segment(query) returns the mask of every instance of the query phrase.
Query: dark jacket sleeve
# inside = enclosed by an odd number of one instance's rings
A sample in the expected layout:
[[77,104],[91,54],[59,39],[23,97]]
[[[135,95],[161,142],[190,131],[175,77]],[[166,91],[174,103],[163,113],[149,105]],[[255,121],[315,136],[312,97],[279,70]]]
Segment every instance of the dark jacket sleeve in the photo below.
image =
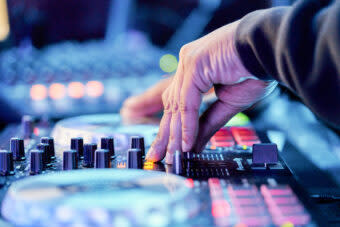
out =
[[242,18],[237,30],[236,39],[236,47],[243,63],[250,72],[261,79],[270,80],[275,79],[295,92],[310,109],[319,117],[335,128],[340,129],[340,2],[328,0],[302,0],[290,7],[271,8],[266,10],[256,11]]

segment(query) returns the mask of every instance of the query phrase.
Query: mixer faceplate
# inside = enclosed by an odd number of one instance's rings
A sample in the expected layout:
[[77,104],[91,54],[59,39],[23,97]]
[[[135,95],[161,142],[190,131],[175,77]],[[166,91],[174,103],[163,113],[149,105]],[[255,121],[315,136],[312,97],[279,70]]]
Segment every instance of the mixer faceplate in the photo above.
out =
[[84,139],[84,143],[96,143],[100,146],[100,138],[108,136],[113,136],[115,139],[115,150],[119,152],[122,151],[126,151],[129,147],[129,137],[138,135],[144,137],[146,147],[150,146],[158,131],[158,124],[141,124],[127,125],[123,124],[119,114],[96,114],[94,115],[87,115],[65,119],[58,122],[55,126],[52,132],[52,137],[54,137],[56,145],[64,149],[69,147],[70,138],[77,137],[81,137]]
[[8,191],[2,207],[2,213],[5,218],[18,225],[37,226],[54,226],[84,226],[116,226],[124,222],[124,226],[148,226],[157,224],[157,226],[166,226],[172,223],[180,222],[197,213],[199,204],[185,178],[161,172],[137,170],[101,169],[87,169],[61,172],[30,177],[20,181],[14,182]]

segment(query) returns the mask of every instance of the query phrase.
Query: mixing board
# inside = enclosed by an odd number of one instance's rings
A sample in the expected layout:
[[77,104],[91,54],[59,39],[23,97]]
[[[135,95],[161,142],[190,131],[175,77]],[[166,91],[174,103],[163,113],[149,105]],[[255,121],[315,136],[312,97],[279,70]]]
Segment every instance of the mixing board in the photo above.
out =
[[201,154],[175,152],[172,165],[148,162],[143,159],[158,129],[157,125],[122,126],[118,115],[89,115],[62,120],[55,125],[41,122],[34,125],[33,119],[25,116],[21,126],[15,125],[6,128],[0,138],[2,149],[0,153],[1,192],[3,225],[26,226],[219,226],[281,226],[285,227],[298,226],[322,226],[313,206],[305,196],[303,189],[298,185],[289,169],[279,154],[276,144],[271,143],[260,133],[255,131],[251,125],[223,127],[213,136]]

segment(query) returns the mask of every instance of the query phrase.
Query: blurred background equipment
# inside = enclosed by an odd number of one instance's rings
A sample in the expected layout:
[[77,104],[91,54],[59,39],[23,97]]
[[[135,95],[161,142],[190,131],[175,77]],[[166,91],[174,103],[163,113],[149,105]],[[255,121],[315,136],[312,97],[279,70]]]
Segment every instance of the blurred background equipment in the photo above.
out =
[[[0,52],[0,93],[5,105],[14,109],[20,114],[31,114],[40,116],[61,117],[87,113],[116,112],[120,109],[122,103],[127,97],[141,92],[162,78],[163,73],[173,73],[177,67],[177,53],[182,45],[195,39],[204,34],[241,17],[250,11],[270,6],[270,2],[259,0],[254,1],[214,0],[157,1],[153,0],[124,1],[120,0],[79,1],[73,0],[57,0],[22,1],[14,0],[8,2],[8,12],[11,29],[7,43],[13,47]],[[6,1],[2,1],[2,30],[4,34],[9,29],[6,14]]]

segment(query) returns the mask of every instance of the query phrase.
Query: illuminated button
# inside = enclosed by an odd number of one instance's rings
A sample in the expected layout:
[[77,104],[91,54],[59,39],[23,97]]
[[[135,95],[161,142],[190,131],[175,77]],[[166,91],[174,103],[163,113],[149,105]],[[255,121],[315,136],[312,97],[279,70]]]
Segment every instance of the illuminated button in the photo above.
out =
[[298,203],[298,201],[296,197],[294,196],[285,196],[283,197],[269,197],[265,198],[265,199],[269,206],[272,205],[294,205]]
[[267,225],[271,224],[271,220],[270,216],[265,215],[263,216],[255,216],[241,217],[241,222],[245,224],[247,226],[252,226],[256,227],[269,226]]
[[283,185],[273,187],[269,187],[266,185],[261,185],[260,189],[262,194],[266,197],[267,196],[284,196],[293,195],[293,191],[292,190],[289,186]]
[[155,163],[151,162],[148,161],[144,163],[143,168],[145,170],[153,170],[154,166],[154,164]]
[[265,206],[238,206],[233,203],[232,205],[234,206],[236,210],[238,215],[241,216],[250,216],[259,215],[263,215],[267,213]]
[[210,141],[213,146],[222,147],[230,147],[235,145],[235,143],[233,139],[232,135],[228,129],[224,128],[221,129],[215,133],[215,134],[210,140]]
[[187,180],[186,178],[186,183],[188,187],[193,188],[195,185],[194,181],[192,180],[194,179],[189,178]]
[[126,162],[119,162],[116,164],[116,168],[122,169],[126,168]]
[[269,209],[270,213],[274,216],[287,215],[292,215],[300,213],[304,213],[305,211],[303,207],[299,204],[294,204],[296,205],[283,205],[273,206],[269,207]]
[[231,196],[254,196],[259,195],[258,191],[256,187],[257,186],[251,185],[253,186],[247,186],[239,185],[241,186],[235,185],[229,185],[228,188],[228,192],[229,192]]
[[246,205],[258,205],[263,203],[261,199],[258,197],[251,197],[249,198],[234,198],[232,199],[233,203],[233,204],[241,206]]
[[231,211],[230,204],[225,200],[214,200],[216,201],[212,201],[212,213],[213,217],[217,218],[222,217],[227,217],[229,216]]
[[253,144],[260,143],[260,141],[256,134],[256,133],[252,128],[246,127],[231,127],[231,133],[238,145],[241,145],[252,146]]

